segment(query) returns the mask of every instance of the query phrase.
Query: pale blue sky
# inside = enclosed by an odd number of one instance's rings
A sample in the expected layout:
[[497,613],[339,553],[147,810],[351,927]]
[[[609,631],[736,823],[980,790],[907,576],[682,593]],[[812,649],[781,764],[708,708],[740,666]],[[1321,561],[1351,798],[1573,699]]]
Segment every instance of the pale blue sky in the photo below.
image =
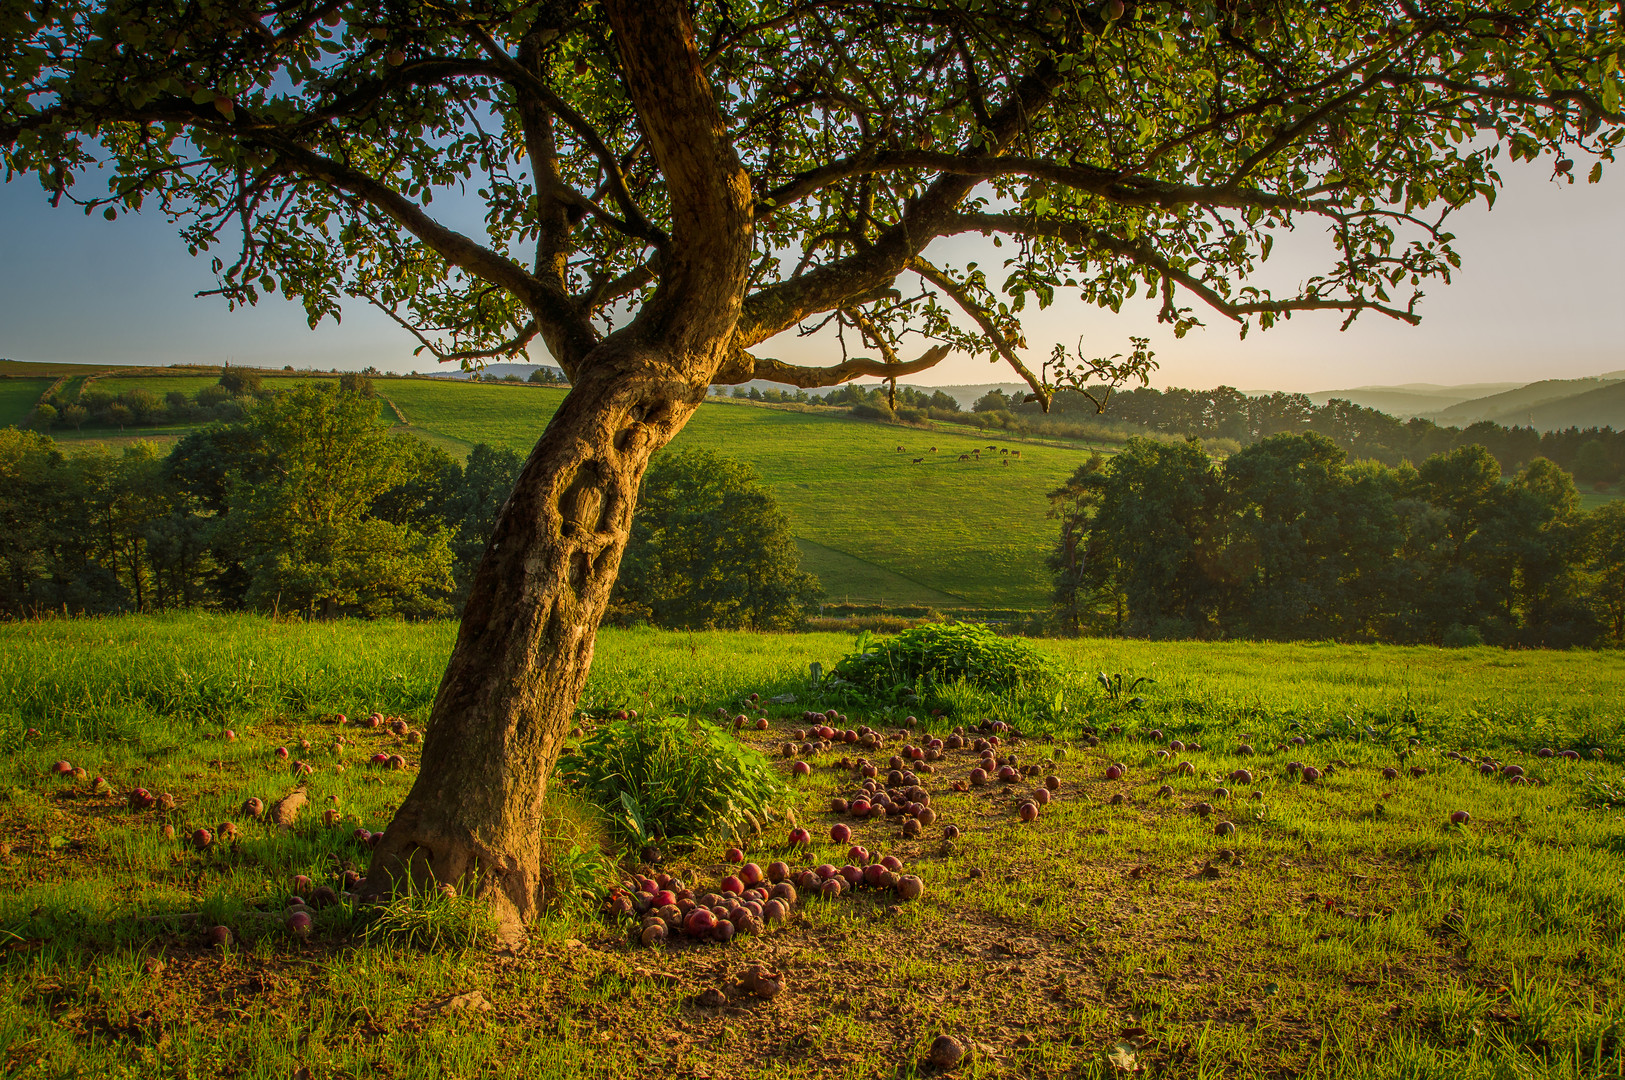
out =
[[[1033,368],[1057,339],[1073,344],[1084,334],[1091,356],[1122,351],[1131,335],[1150,335],[1161,365],[1153,384],[1204,388],[1224,383],[1248,389],[1319,390],[1371,384],[1492,382],[1577,377],[1625,368],[1625,178],[1617,169],[1597,185],[1551,183],[1549,164],[1503,165],[1507,184],[1493,213],[1477,206],[1454,219],[1464,266],[1451,286],[1434,285],[1423,303],[1420,328],[1365,316],[1346,334],[1333,314],[1312,315],[1239,342],[1233,327],[1217,322],[1178,341],[1156,324],[1154,307],[1141,302],[1116,315],[1063,299],[1027,323]],[[387,370],[431,370],[432,359],[410,355],[414,343],[391,322],[358,302],[346,309],[345,321],[309,330],[298,306],[273,298],[248,311],[228,312],[223,300],[192,296],[213,284],[205,258],[192,259],[161,216],[149,212],[110,223],[72,208],[52,210],[32,177],[0,184],[0,357],[22,360],[159,364],[189,362],[356,369],[372,364]],[[1013,374],[1004,366],[955,356],[914,382],[925,384],[1007,381]],[[763,352],[804,363],[833,363],[826,344],[787,338],[765,346]],[[1281,246],[1267,278],[1289,285],[1318,267],[1302,260],[1297,242]]]

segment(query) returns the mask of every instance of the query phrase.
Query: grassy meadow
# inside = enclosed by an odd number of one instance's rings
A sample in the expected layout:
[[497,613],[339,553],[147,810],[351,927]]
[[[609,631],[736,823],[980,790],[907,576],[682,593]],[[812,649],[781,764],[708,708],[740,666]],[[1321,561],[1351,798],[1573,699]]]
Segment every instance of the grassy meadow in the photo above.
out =
[[[566,894],[520,950],[421,945],[339,906],[322,911],[308,940],[284,934],[277,917],[299,873],[325,883],[367,863],[353,828],[381,829],[413,777],[417,745],[333,719],[376,711],[422,723],[455,631],[450,623],[277,624],[249,617],[193,615],[0,624],[0,1073],[9,1076],[491,1076],[928,1077],[924,1049],[943,1032],[971,1048],[962,1077],[1106,1077],[1132,1068],[1167,1077],[1591,1077],[1625,1074],[1625,655],[1250,643],[1038,642],[1059,671],[1052,684],[997,693],[959,685],[933,730],[998,718],[1024,729],[1013,751],[1059,777],[1057,800],[1026,826],[1013,813],[1034,782],[951,791],[973,760],[951,751],[929,779],[940,823],[912,841],[889,819],[856,823],[856,841],[900,857],[928,886],[922,901],[896,906],[867,893],[804,901],[786,926],[727,945],[644,947]],[[901,713],[810,688],[808,664],[830,668],[855,642],[851,636],[638,631],[603,632],[583,705],[583,724],[614,709],[704,715],[761,693],[772,728],[747,740],[773,753],[807,708],[830,707],[910,742]],[[747,844],[752,860],[844,861],[828,837],[828,798],[854,789],[853,775],[816,756],[811,777],[791,782],[792,810],[816,837],[810,853],[786,853],[781,822]],[[555,790],[550,851],[577,885],[607,873],[587,811]],[[297,783],[276,746],[311,764],[309,809],[287,830],[244,818],[243,799],[275,800]],[[788,991],[769,1001],[700,1002],[754,961],[781,971]],[[725,872],[720,842],[669,854],[666,870],[708,888]],[[1521,763],[1541,785],[1514,787],[1444,753]],[[1148,677],[1140,709],[1101,690],[1095,672]],[[124,794],[137,785],[174,796],[174,810],[130,810]],[[230,821],[242,838],[193,851],[186,835]],[[423,907],[414,926],[466,927],[458,912]],[[199,926],[218,921],[237,930],[233,946],[209,949]],[[1316,785],[1294,781],[1290,759],[1332,768]],[[403,755],[404,771],[368,767],[377,750]],[[1576,762],[1535,757],[1541,747],[1582,751]],[[58,759],[88,770],[80,780],[50,775]],[[1164,761],[1155,753],[1176,738],[1192,746]],[[1097,747],[1077,738],[1086,724],[1106,736]],[[1456,808],[1473,816],[1466,828],[1444,824]]]
[[0,427],[21,424],[54,380],[49,378],[9,378],[0,380]]

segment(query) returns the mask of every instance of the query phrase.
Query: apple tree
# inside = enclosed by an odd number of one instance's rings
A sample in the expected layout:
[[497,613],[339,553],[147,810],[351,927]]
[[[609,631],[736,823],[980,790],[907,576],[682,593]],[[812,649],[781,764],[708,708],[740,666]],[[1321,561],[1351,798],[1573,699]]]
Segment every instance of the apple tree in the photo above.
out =
[[[1144,376],[1148,351],[1097,360],[1060,346],[1035,376],[1021,318],[1061,296],[1114,308],[1143,293],[1177,334],[1210,317],[1261,328],[1311,310],[1416,321],[1422,288],[1455,268],[1449,212],[1496,192],[1498,159],[1549,159],[1555,180],[1595,179],[1621,140],[1621,9],[1608,0],[455,0],[8,0],[0,5],[0,149],[9,178],[33,173],[53,204],[114,217],[133,210],[169,215],[190,251],[210,260],[226,303],[251,304],[274,291],[302,303],[314,324],[354,301],[378,306],[439,361],[475,364],[540,345],[572,385],[529,457],[487,546],[431,716],[421,772],[376,852],[368,886],[380,891],[403,879],[474,880],[511,928],[537,910],[540,809],[547,777],[586,676],[648,459],[680,430],[712,386],[765,378],[806,388],[920,372],[954,349],[1008,363],[1044,402],[1055,387]],[[1324,238],[1322,269],[1285,293],[1262,287],[1257,274],[1277,238],[1290,229]],[[770,356],[778,335],[824,330],[840,360],[815,368]]]

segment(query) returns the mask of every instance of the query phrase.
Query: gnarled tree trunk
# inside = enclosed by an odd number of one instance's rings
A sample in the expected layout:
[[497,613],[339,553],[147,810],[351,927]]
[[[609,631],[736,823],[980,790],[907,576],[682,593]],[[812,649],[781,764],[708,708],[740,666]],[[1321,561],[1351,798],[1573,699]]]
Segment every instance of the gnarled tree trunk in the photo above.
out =
[[507,925],[532,916],[537,899],[541,816],[546,783],[590,668],[596,635],[630,531],[639,484],[652,454],[671,439],[701,402],[705,391],[660,372],[637,353],[595,363],[589,376],[572,390],[529,459],[496,524],[473,583],[455,647],[428,722],[421,773],[376,853],[368,888],[381,891],[404,870],[416,880],[466,884],[476,877]]
[[652,454],[669,442],[698,407],[730,347],[739,315],[752,243],[750,183],[726,139],[682,3],[671,0],[604,0],[616,32],[629,89],[671,195],[671,228],[660,286],[633,322],[576,360],[572,389],[536,446],[498,520],[472,586],[455,647],[427,725],[422,769],[374,856],[365,891],[387,893],[407,877],[419,883],[476,884],[510,937],[536,912],[544,787],[590,668],[595,638],[628,538],[639,486]]

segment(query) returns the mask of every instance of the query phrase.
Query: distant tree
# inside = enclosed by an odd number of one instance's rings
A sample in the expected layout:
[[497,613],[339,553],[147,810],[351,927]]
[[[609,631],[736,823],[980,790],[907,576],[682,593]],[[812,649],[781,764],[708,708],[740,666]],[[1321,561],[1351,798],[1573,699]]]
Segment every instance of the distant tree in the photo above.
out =
[[1618,473],[1608,453],[1607,447],[1601,439],[1593,438],[1584,443],[1576,455],[1573,466],[1573,475],[1578,480],[1589,483],[1601,483],[1617,479]]
[[1233,580],[1239,626],[1263,637],[1333,637],[1343,630],[1349,607],[1347,591],[1353,584],[1343,519],[1350,486],[1345,470],[1346,454],[1323,434],[1276,435],[1227,458],[1222,467],[1226,496],[1225,516],[1231,522],[1225,562]]
[[661,454],[647,472],[630,543],[617,582],[616,605],[647,613],[656,625],[685,628],[790,629],[800,624],[819,591],[816,579],[800,570],[800,556],[786,516],[749,466],[710,451],[688,450]]
[[249,577],[245,599],[251,606],[328,617],[345,612],[418,616],[447,613],[445,597],[452,587],[450,547],[445,531],[389,521],[375,513],[375,504],[402,481],[419,444],[409,436],[388,437],[377,425],[378,403],[325,383],[303,384],[259,403],[248,422],[261,441],[257,451],[264,455],[260,482],[249,488],[224,522],[229,543],[238,550]]
[[1535,457],[1507,484],[1508,514],[1515,523],[1511,546],[1514,551],[1518,638],[1524,644],[1557,646],[1587,643],[1596,637],[1594,616],[1580,595],[1580,577],[1588,529],[1580,511],[1580,497],[1572,478],[1547,458]]
[[372,381],[368,374],[359,372],[346,372],[339,377],[339,384],[341,389],[360,397],[370,399],[376,396]]
[[26,614],[31,605],[48,601],[36,584],[53,572],[52,529],[60,529],[64,522],[53,519],[56,499],[60,495],[62,458],[51,439],[41,433],[0,426],[0,612],[15,618]]
[[216,384],[204,387],[197,392],[196,399],[200,407],[213,408],[230,399],[232,395],[230,390],[223,385]]
[[1050,509],[1046,516],[1060,522],[1059,540],[1046,562],[1056,582],[1052,599],[1054,616],[1064,634],[1086,631],[1122,633],[1128,616],[1127,597],[1123,590],[1124,569],[1106,530],[1096,533],[1092,527],[1108,489],[1107,459],[1095,451],[1069,478],[1064,485],[1048,494]]
[[1607,640],[1616,645],[1625,645],[1625,500],[1611,500],[1590,513],[1587,525],[1587,567],[1591,580],[1589,595],[1598,620],[1605,628]]
[[48,432],[60,420],[60,414],[57,408],[51,404],[42,402],[33,408],[32,426],[42,432]]
[[230,396],[237,397],[251,396],[259,393],[263,380],[259,373],[241,368],[228,366],[223,371],[218,384],[225,389]]
[[1088,551],[1097,566],[1116,568],[1116,587],[1122,591],[1127,609],[1125,632],[1148,637],[1198,637],[1211,633],[1225,580],[1220,565],[1224,533],[1221,517],[1222,483],[1213,462],[1195,441],[1171,444],[1133,437],[1111,459],[1099,481],[1086,477],[1095,494]]
[[974,403],[972,412],[979,413],[1006,411],[1011,408],[1011,400],[1002,390],[995,388],[980,398]]
[[483,555],[499,514],[524,464],[524,458],[515,451],[480,443],[472,449],[455,489],[447,501],[445,518],[455,537],[452,548],[456,598],[459,605],[466,599],[474,571]]
[[137,424],[154,424],[165,416],[165,407],[157,394],[144,388],[138,388],[121,395],[120,399],[130,410]]

